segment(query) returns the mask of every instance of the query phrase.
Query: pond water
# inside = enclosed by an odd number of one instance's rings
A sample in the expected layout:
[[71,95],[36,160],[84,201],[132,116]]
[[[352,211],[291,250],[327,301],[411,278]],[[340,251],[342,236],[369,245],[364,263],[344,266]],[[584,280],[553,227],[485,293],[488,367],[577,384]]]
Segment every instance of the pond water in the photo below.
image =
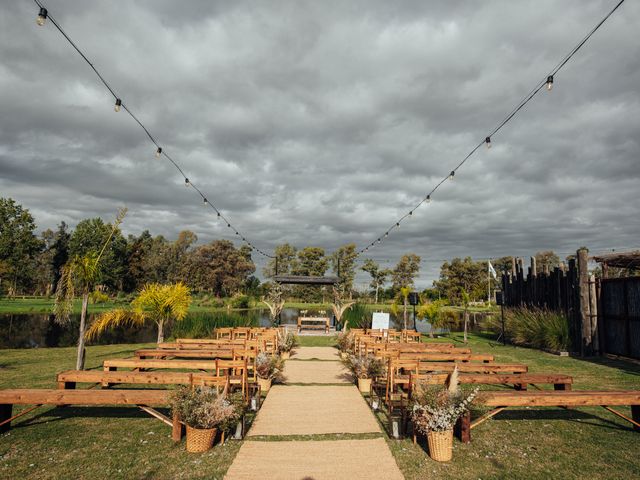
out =
[[[0,348],[32,348],[72,346],[76,344],[79,321],[79,315],[72,315],[70,323],[63,325],[56,324],[52,314],[0,314]],[[168,327],[166,334],[167,339],[173,335],[179,337],[207,337],[216,327],[248,325],[271,326],[268,309],[254,309],[252,310],[197,312],[189,314],[186,319]],[[119,328],[105,332],[95,344],[140,343],[156,342],[156,331],[154,323],[141,328]],[[281,324],[296,324],[299,313],[299,309],[285,308],[281,315]],[[445,329],[435,330],[434,333],[445,333],[451,331],[459,331],[463,328],[460,315],[454,315]],[[470,331],[478,331],[484,322],[486,316],[477,314],[477,316],[471,315]],[[416,327],[419,332],[428,333],[432,327],[427,319],[416,318]],[[403,323],[401,314],[398,319],[392,312],[390,316],[392,328],[401,328]],[[413,328],[413,317],[410,313],[408,323],[409,328]],[[306,315],[312,315],[318,312],[309,311]],[[90,324],[94,317],[90,315]]]

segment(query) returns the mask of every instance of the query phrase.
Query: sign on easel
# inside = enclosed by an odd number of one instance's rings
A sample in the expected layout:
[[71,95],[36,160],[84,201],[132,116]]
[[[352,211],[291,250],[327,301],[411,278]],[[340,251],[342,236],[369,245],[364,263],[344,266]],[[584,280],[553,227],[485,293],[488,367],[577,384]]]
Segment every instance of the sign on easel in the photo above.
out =
[[381,312],[374,312],[372,318],[372,329],[382,329],[384,330],[389,329],[390,316],[389,313]]

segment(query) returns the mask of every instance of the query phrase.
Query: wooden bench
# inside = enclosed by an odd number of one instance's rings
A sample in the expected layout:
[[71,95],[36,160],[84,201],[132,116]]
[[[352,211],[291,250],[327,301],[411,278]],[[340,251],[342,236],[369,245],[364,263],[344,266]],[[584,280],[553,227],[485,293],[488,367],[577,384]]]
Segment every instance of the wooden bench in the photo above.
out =
[[242,339],[240,340],[214,340],[210,342],[199,340],[201,341],[187,343],[177,342],[163,342],[157,345],[157,349],[205,349],[228,348],[244,348],[247,340]]
[[[511,385],[517,390],[525,391],[529,385],[548,384],[552,384],[555,390],[572,390],[573,379],[570,375],[545,373],[522,373],[512,374],[494,373],[484,374],[462,373],[458,377],[461,384]],[[422,382],[426,384],[444,384],[451,375],[447,373],[429,374],[417,374],[410,373],[409,385],[412,390],[416,383]]]
[[[469,412],[461,417],[456,428],[456,433],[463,442],[467,443],[471,441],[471,430],[508,407],[548,407],[552,406],[565,407],[600,406],[629,422],[633,424],[634,430],[640,431],[640,391],[577,391],[528,391],[524,392],[512,391],[480,391],[476,400],[478,404],[496,408],[473,422]],[[615,410],[610,406],[631,406],[631,418]]]
[[509,364],[475,363],[465,362],[467,363],[449,362],[431,362],[419,361],[419,373],[444,372],[451,373],[457,365],[459,373],[484,373],[488,374],[507,373],[528,373],[528,366],[523,364]]
[[136,350],[134,354],[139,359],[155,358],[159,359],[178,358],[214,359],[219,358],[232,359],[234,355],[234,348],[240,348],[237,346],[230,346],[230,348],[206,349],[175,349],[171,350],[167,349],[144,349]]
[[145,369],[187,369],[207,371],[215,371],[216,367],[216,360],[179,360],[135,359],[129,358],[127,359],[111,359],[103,361],[103,369],[106,371],[114,371],[120,368],[129,368],[138,370]]
[[412,359],[428,361],[459,361],[463,362],[480,361],[485,363],[494,362],[494,356],[485,354],[450,353],[422,352],[416,353],[412,352],[410,353],[401,351],[399,354],[399,358],[404,359]]
[[326,317],[298,317],[297,324],[297,328],[298,334],[303,328],[308,329],[324,329],[327,334],[329,333],[330,329],[330,318]]
[[114,384],[164,385],[204,385],[226,389],[230,382],[229,376],[223,375],[212,375],[200,373],[180,372],[142,372],[120,371],[78,370],[70,370],[58,373],[56,377],[59,389],[75,389],[77,383],[92,383],[101,384],[107,386]]
[[[172,427],[172,440],[180,441],[183,431],[182,424],[176,416],[170,419],[150,406],[168,406],[171,391],[146,389],[142,390],[98,390],[88,389],[76,390],[54,389],[9,389],[0,391],[0,433],[11,429],[11,422],[17,418],[43,405],[135,405]],[[28,408],[16,415],[12,415],[13,405],[35,405],[34,407]]]

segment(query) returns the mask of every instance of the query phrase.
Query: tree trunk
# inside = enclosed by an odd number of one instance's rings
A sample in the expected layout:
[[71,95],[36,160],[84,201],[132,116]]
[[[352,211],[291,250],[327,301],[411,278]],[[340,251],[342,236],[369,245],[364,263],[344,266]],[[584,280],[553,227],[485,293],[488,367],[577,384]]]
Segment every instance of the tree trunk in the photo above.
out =
[[160,344],[160,343],[164,342],[164,323],[165,322],[161,321],[157,323],[158,329],[157,343]]
[[405,295],[403,305],[403,315],[404,325],[404,329],[407,330],[407,298]]
[[380,285],[376,284],[375,293],[375,304],[378,304],[378,298],[379,286]]
[[86,322],[86,318],[88,305],[89,293],[87,292],[83,294],[82,301],[82,305],[80,322],[78,344],[76,367],[76,370],[83,370],[85,361],[85,344]]
[[469,316],[467,309],[465,309],[464,314],[464,343],[466,344],[468,340],[467,337],[468,328]]

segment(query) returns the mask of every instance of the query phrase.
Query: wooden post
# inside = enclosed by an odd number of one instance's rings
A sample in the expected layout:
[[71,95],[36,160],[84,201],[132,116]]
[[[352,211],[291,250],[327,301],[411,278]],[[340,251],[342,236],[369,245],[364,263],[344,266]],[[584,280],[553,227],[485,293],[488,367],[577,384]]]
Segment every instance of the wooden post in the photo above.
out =
[[579,324],[581,339],[580,350],[581,356],[589,356],[593,355],[593,345],[592,340],[590,291],[588,267],[588,249],[582,248],[577,251],[578,283],[578,300],[579,298],[578,313]]
[[471,443],[471,413],[467,410],[458,420],[454,428],[455,435],[459,438],[462,443]]
[[[12,410],[13,404],[0,404],[0,422],[6,421],[12,417]],[[0,426],[0,433],[3,433],[11,429],[11,424],[12,423],[8,422]]]
[[172,421],[172,440],[175,442],[180,442],[182,438],[183,434],[183,426],[181,422],[177,413],[174,413]]
[[[640,405],[632,405],[631,407],[632,419],[636,422],[640,423]],[[634,425],[634,430],[638,432],[640,432],[640,428],[636,425]]]
[[592,342],[592,354],[598,354],[600,349],[599,343],[598,328],[598,300],[596,288],[596,280],[595,275],[591,275],[589,279],[589,303],[590,327]]

